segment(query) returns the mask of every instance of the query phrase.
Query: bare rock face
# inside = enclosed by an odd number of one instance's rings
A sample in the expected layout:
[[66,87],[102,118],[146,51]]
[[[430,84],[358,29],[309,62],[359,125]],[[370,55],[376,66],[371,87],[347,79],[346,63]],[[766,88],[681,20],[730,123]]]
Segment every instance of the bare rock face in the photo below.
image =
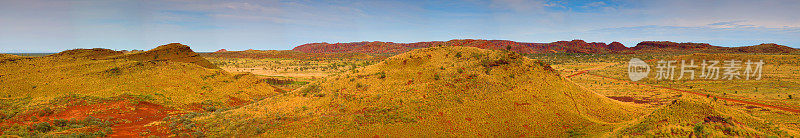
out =
[[225,49],[221,49],[217,51],[214,52],[216,53],[227,52],[229,51]]
[[199,65],[206,68],[215,69],[220,68],[212,64],[207,60],[203,58],[196,53],[191,50],[190,47],[179,43],[171,43],[169,44],[160,46],[156,48],[143,52],[112,57],[109,59],[125,59],[141,61],[167,61],[178,62],[191,63]]

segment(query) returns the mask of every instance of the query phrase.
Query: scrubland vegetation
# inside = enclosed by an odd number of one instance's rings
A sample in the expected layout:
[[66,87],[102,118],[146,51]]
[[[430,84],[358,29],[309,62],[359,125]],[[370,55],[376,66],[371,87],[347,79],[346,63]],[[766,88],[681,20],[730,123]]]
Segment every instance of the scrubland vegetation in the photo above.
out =
[[601,97],[571,83],[541,61],[532,60],[512,52],[504,52],[465,47],[437,47],[415,50],[389,58],[379,63],[326,78],[281,96],[269,98],[248,106],[193,119],[198,123],[207,124],[201,130],[210,134],[222,136],[260,134],[264,136],[286,135],[291,136],[303,135],[312,136],[468,136],[544,136],[597,135],[610,132],[615,124],[643,114],[639,108]]
[[[800,55],[788,53],[776,54],[790,49],[769,50],[764,48],[784,48],[767,44],[744,48],[730,49],[690,43],[648,42],[638,49],[661,49],[678,50],[671,45],[715,51],[735,50],[742,51],[761,51],[773,54],[738,53],[696,54],[682,52],[672,53],[617,53],[579,47],[572,49],[557,49],[561,46],[579,45],[583,46],[600,44],[577,41],[555,42],[548,45],[557,51],[550,53],[529,52],[520,54],[519,44],[502,41],[461,41],[402,44],[386,44],[373,42],[346,44],[317,44],[324,46],[350,45],[359,47],[343,50],[372,51],[363,53],[336,53],[312,52],[261,50],[233,51],[197,54],[184,45],[170,44],[148,51],[128,53],[104,49],[78,49],[40,57],[0,54],[0,135],[30,137],[234,137],[260,136],[265,137],[331,137],[630,137],[800,137],[800,115],[790,109],[800,109],[797,97],[800,91],[799,76]],[[648,78],[634,82],[628,81],[627,62],[632,58],[639,58],[652,65],[658,60],[713,59],[765,60],[762,80],[655,80],[653,70]],[[373,49],[382,45],[403,45],[387,49]],[[602,45],[614,49],[618,44]],[[504,48],[496,44],[510,45]]]
[[[41,134],[61,133],[48,131],[21,130],[18,128],[39,124],[56,121],[50,114],[36,115],[41,112],[66,113],[54,115],[66,119],[82,119],[84,115],[99,112],[112,112],[122,114],[132,114],[127,117],[140,117],[179,114],[205,110],[211,108],[225,108],[238,106],[284,92],[266,83],[263,79],[251,74],[232,74],[218,69],[182,44],[168,44],[146,52],[127,54],[106,49],[77,49],[41,57],[4,56],[0,61],[0,92],[3,123],[0,127],[0,131],[8,131],[15,134],[33,136]],[[138,103],[145,103],[149,106],[142,106],[144,113],[113,110],[106,108],[73,109],[57,102],[74,97],[94,97],[91,99],[103,99],[119,97],[142,97],[134,104],[116,104],[120,102],[129,102],[130,98],[123,98],[96,104],[103,105],[113,104],[112,108],[129,108],[133,111],[138,111]],[[29,116],[46,116],[46,119],[29,119]],[[111,127],[122,127],[125,123],[116,123]],[[87,104],[87,100],[75,100],[71,102],[80,102]],[[165,109],[150,112],[157,107]],[[105,119],[119,121],[118,117]],[[154,107],[148,105],[153,103]]]
[[[581,59],[574,61],[555,62],[553,66],[561,71],[574,74],[584,70],[591,69],[592,64],[615,63],[602,69],[586,71],[585,75],[577,75],[570,79],[582,86],[591,88],[598,93],[617,100],[655,108],[656,112],[670,108],[668,103],[676,99],[693,102],[704,101],[716,106],[708,107],[693,104],[682,107],[689,111],[693,108],[701,107],[714,109],[727,108],[722,111],[713,111],[725,114],[743,116],[752,120],[764,120],[764,122],[752,122],[742,123],[734,126],[744,126],[756,128],[730,128],[731,124],[715,124],[709,127],[707,120],[700,124],[695,117],[696,128],[712,132],[699,133],[688,131],[689,125],[679,126],[664,123],[640,122],[663,127],[671,125],[668,130],[653,130],[659,127],[652,126],[628,128],[636,131],[627,133],[615,133],[615,135],[637,135],[660,136],[679,135],[710,136],[714,137],[725,136],[797,136],[799,128],[797,123],[798,113],[780,109],[724,100],[719,98],[726,98],[791,109],[799,109],[796,102],[790,99],[788,95],[797,95],[797,90],[793,88],[799,86],[795,80],[798,76],[793,73],[796,68],[799,55],[792,54],[697,54],[666,54],[660,55],[650,54],[650,56],[642,55],[620,55],[596,56],[589,60],[595,61],[581,63]],[[687,80],[655,80],[655,69],[651,71],[649,77],[636,82],[630,82],[627,75],[627,60],[634,57],[648,61],[651,65],[656,64],[656,60],[687,60],[694,59],[696,63],[703,60],[765,60],[762,80],[709,80],[705,79]],[[677,116],[688,113],[671,113],[660,116],[665,117]],[[535,58],[552,58],[552,56],[546,57],[539,57],[531,55]],[[694,93],[681,92],[676,90],[689,91]],[[759,130],[756,132],[745,132],[749,130]],[[707,96],[692,93],[710,94]],[[691,96],[694,98],[676,98]],[[766,123],[768,127],[762,126]]]
[[228,72],[241,73],[251,73],[265,79],[268,83],[287,91],[293,90],[303,86],[311,82],[325,77],[331,75],[349,71],[379,62],[380,61],[372,58],[367,59],[355,58],[336,59],[314,58],[309,59],[305,58],[301,59],[291,57],[306,57],[304,56],[295,56],[303,53],[289,53],[285,55],[280,55],[290,58],[269,58],[258,56],[263,54],[254,54],[247,58],[228,58],[218,55],[207,55],[207,59],[213,64]]

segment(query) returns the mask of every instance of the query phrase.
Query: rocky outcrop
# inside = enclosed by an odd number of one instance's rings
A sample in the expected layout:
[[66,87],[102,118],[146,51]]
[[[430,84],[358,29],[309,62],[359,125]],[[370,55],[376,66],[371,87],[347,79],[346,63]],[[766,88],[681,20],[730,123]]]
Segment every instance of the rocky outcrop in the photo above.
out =
[[207,68],[215,69],[220,68],[212,64],[207,60],[196,53],[189,48],[191,47],[178,43],[170,43],[172,44],[163,45],[153,49],[143,52],[110,57],[110,59],[126,59],[140,61],[168,61],[177,62],[192,63]]

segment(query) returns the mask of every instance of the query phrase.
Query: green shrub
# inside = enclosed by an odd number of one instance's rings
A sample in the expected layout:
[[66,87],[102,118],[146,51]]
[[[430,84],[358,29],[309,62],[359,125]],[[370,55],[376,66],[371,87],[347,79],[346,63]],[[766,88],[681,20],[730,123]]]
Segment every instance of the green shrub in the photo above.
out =
[[38,115],[41,116],[45,116],[52,115],[54,112],[54,110],[48,107],[43,109],[42,108],[42,112],[41,110]]
[[36,123],[31,126],[32,130],[40,133],[45,133],[51,131],[53,129],[52,125],[48,122],[39,122],[41,123]]

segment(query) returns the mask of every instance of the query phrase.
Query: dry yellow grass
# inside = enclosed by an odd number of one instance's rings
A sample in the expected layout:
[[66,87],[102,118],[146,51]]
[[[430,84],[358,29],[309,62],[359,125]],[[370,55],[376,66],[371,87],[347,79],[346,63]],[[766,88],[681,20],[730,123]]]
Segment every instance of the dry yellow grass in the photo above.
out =
[[[1,60],[0,65],[0,97],[9,100],[26,101],[22,103],[15,103],[20,107],[11,107],[16,108],[31,109],[55,99],[69,95],[77,95],[97,97],[111,97],[123,95],[143,96],[153,100],[149,102],[175,107],[181,107],[199,103],[213,103],[225,105],[232,97],[247,101],[251,101],[279,93],[280,91],[251,74],[231,74],[212,66],[202,66],[209,62],[202,58],[187,60],[184,55],[197,55],[182,44],[173,48],[171,44],[145,52],[129,55],[125,55],[120,52],[106,49],[80,49],[67,51],[43,57],[19,57],[12,60]],[[158,60],[137,60],[148,56],[159,56]],[[162,50],[177,48],[184,50],[174,50],[166,53]],[[180,57],[165,59],[160,58],[169,56]],[[17,113],[3,112],[12,115]]]
[[[676,55],[612,55],[607,58],[601,58],[597,63],[618,62],[625,65],[628,60],[622,61],[613,57],[628,57],[622,59],[629,59],[635,57],[644,57],[648,59],[681,60],[695,59],[695,63],[699,60],[725,60],[736,59],[741,61],[752,60],[763,60],[768,63],[764,66],[764,79],[760,80],[715,81],[711,80],[677,81],[663,81],[646,80],[635,83],[620,80],[627,80],[627,66],[614,66],[598,70],[591,71],[587,74],[575,76],[570,78],[582,86],[588,87],[601,94],[623,101],[640,103],[656,110],[653,114],[623,126],[616,135],[635,136],[684,137],[697,134],[716,137],[729,136],[746,136],[755,137],[778,136],[798,136],[798,114],[773,108],[722,100],[711,102],[715,98],[703,97],[685,98],[694,95],[674,90],[653,86],[662,86],[697,92],[709,93],[715,96],[746,100],[771,101],[764,104],[779,106],[792,105],[787,103],[796,102],[798,100],[788,98],[787,95],[797,94],[794,90],[797,85],[791,82],[796,80],[796,67],[799,60],[798,55],[764,54],[698,54]],[[720,120],[732,119],[740,124],[712,122],[705,122],[704,116]],[[575,64],[560,64],[559,66],[573,67],[588,64],[596,64],[591,62],[583,62]],[[704,133],[695,133],[695,126]],[[588,61],[587,59],[566,59],[567,60]],[[670,101],[680,99],[676,106]],[[604,78],[600,76],[608,76],[619,79]],[[683,94],[683,98],[675,97]],[[588,74],[601,74],[597,76]],[[643,85],[638,83],[643,83],[651,85]],[[668,105],[662,106],[663,102]],[[786,103],[772,102],[777,101]]]
[[784,137],[797,136],[796,132],[793,134],[761,118],[752,116],[740,110],[735,109],[722,104],[723,101],[715,101],[709,98],[691,95],[687,95],[677,100],[654,111],[650,114],[633,122],[629,123],[615,131],[614,135],[625,135],[655,137],[687,137],[691,136],[704,137],[729,137],[733,136],[744,137],[762,137],[771,136]]
[[20,56],[8,54],[0,54],[0,59],[10,58],[14,57],[18,57]]
[[641,108],[609,99],[575,85],[544,63],[509,52],[486,50],[469,47],[436,47],[415,50],[389,58],[380,63],[326,78],[284,95],[268,98],[257,103],[237,109],[196,118],[206,135],[219,136],[244,135],[279,136],[452,136],[463,137],[486,136],[591,136],[608,135],[617,124],[643,115]]

